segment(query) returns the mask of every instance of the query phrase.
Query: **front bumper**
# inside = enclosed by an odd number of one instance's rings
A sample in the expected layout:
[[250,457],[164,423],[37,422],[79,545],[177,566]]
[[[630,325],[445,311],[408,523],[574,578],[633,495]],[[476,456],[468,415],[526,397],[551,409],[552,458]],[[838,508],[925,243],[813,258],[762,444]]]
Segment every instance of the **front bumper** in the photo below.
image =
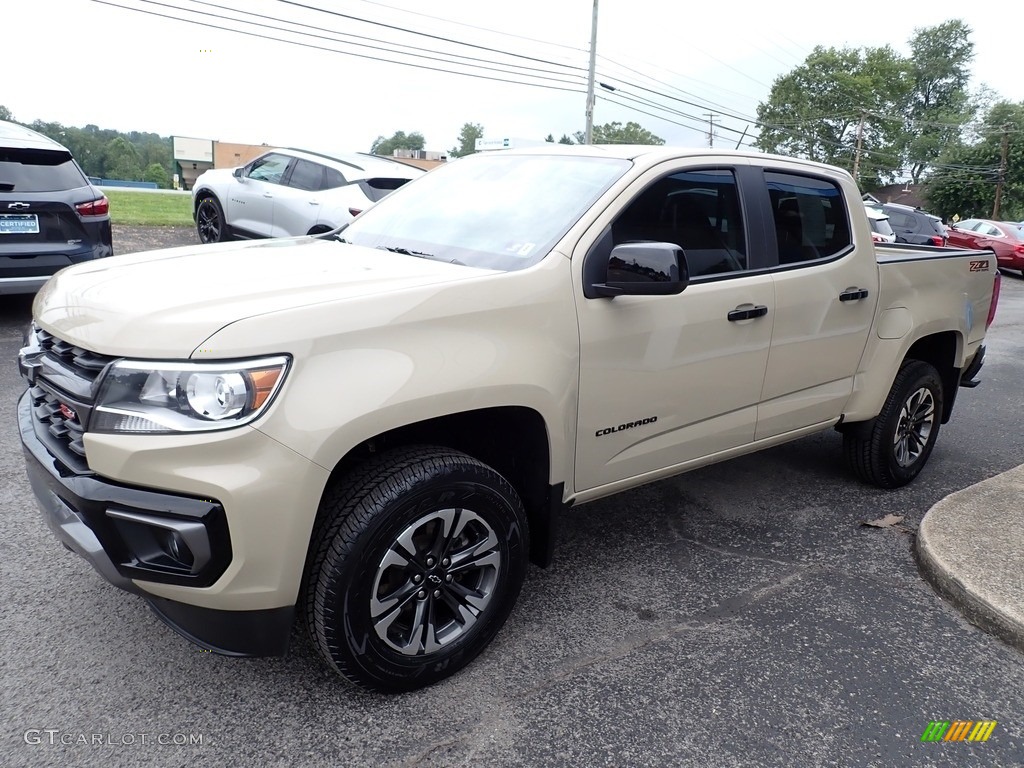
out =
[[[224,508],[216,501],[151,490],[111,481],[96,474],[74,472],[50,453],[36,434],[28,392],[19,401],[18,418],[28,477],[46,521],[56,536],[65,546],[87,560],[107,581],[124,590],[144,597],[169,626],[204,648],[231,655],[280,655],[286,653],[295,611],[294,596],[290,605],[250,610],[234,610],[196,605],[153,594],[164,589],[184,595],[210,592],[230,567],[237,569]],[[189,556],[176,563],[160,546],[158,537],[180,531],[182,543],[188,546]],[[220,602],[231,603],[230,591]]]

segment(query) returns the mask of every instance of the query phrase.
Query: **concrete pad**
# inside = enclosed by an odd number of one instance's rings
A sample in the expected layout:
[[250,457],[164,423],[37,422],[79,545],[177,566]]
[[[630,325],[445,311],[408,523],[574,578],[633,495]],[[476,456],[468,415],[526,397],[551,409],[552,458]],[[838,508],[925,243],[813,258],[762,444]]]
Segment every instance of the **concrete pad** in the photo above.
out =
[[1024,652],[1024,464],[1013,469],[952,494],[933,506],[924,516],[916,537],[916,550],[921,571],[934,588],[956,606],[968,620]]

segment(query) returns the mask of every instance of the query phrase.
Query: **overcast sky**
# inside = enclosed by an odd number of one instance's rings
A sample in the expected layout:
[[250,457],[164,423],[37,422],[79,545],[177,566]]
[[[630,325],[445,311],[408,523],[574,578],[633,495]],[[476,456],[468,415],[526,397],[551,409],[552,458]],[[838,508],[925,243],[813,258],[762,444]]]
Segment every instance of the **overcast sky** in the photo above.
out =
[[[554,138],[584,129],[586,76],[594,0],[433,0],[429,3],[406,0],[118,0],[6,0],[0,44],[8,74],[0,81],[0,101],[21,121],[41,120],[237,142],[344,151],[368,151],[374,138],[400,130],[425,134],[427,150],[448,151],[465,122],[482,123],[488,138]],[[718,112],[718,145],[733,147],[777,76],[802,63],[814,46],[890,46],[905,54],[914,29],[969,15],[975,46],[972,87],[987,85],[1009,101],[1024,102],[1024,82],[1017,39],[1024,13],[1014,2],[995,15],[959,1],[867,3],[790,0],[784,3],[742,1],[599,0],[597,80],[617,86],[616,92],[600,89],[594,123],[636,121],[673,145],[705,145],[704,112]],[[257,38],[179,20],[184,19],[250,31]],[[655,101],[687,115],[668,115],[637,100]],[[433,71],[425,67],[464,71],[512,83]],[[340,51],[413,64],[408,66],[344,54]],[[199,13],[245,18],[261,27]],[[379,49],[403,46],[405,55]],[[404,28],[430,36],[412,34],[381,25]]]

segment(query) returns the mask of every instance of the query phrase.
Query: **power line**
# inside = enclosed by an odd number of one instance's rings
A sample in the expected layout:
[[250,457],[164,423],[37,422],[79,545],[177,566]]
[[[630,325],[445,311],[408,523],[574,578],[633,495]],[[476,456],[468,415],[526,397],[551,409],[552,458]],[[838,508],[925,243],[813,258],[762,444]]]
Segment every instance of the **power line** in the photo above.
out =
[[[312,25],[268,15],[247,11],[202,0],[186,0],[197,5],[230,11],[234,13],[273,21],[307,29],[313,29],[333,35],[378,43],[419,52],[432,53],[455,58],[507,67],[515,66],[519,69],[561,75],[567,74],[525,65],[516,65],[443,51],[439,51],[352,33],[324,29]],[[208,16],[267,29],[373,49],[403,54],[403,52],[371,45],[365,45],[336,39],[319,34],[282,29],[274,26],[251,21],[247,19],[224,16],[203,11],[189,10],[153,0],[136,0],[136,1],[204,16]],[[448,61],[428,56],[424,56],[427,60]]]
[[405,9],[370,0],[358,0],[364,3],[396,11],[403,14],[416,16],[476,30],[535,43],[562,48],[579,53],[587,53],[586,49],[566,45],[515,34],[507,32],[474,25]]
[[[123,5],[105,0],[90,0],[96,3],[134,12],[182,22],[207,28],[215,29],[315,50],[319,50],[352,57],[410,67],[422,70],[433,71],[492,81],[542,88],[573,93],[583,93],[577,89],[478,74],[470,72],[440,68],[412,62],[402,61],[348,51],[260,34],[253,32],[170,15]],[[527,74],[526,77],[553,80],[555,78],[544,78]],[[337,41],[341,45],[356,45],[356,44]],[[448,62],[460,66],[471,66],[453,62]],[[412,55],[394,51],[400,55]],[[568,81],[554,80],[568,84]],[[306,34],[294,32],[291,34]],[[143,0],[149,2],[154,0]]]
[[301,3],[296,0],[277,0],[277,2],[325,14],[415,35],[472,48],[547,64],[582,71],[586,71],[581,67],[567,65],[521,54],[516,54],[485,46],[470,43],[394,25],[374,20],[366,19],[353,15]]

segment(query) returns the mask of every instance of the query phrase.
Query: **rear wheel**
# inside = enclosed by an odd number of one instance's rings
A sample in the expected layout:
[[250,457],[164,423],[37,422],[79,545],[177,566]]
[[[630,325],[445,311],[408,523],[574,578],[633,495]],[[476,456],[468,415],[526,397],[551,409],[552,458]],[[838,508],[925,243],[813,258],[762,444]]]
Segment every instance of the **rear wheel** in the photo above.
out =
[[225,221],[223,211],[221,206],[216,198],[209,195],[202,197],[199,201],[196,212],[197,233],[200,241],[205,244],[228,241],[232,239]]
[[462,453],[444,448],[414,447],[385,454],[343,478],[325,495],[304,582],[305,621],[313,644],[336,671],[359,686],[382,691],[405,691],[429,685],[458,671],[482,651],[504,623],[517,598],[526,571],[528,548],[527,518],[515,490],[495,470]]
[[927,462],[938,435],[943,407],[943,386],[940,376],[933,366],[923,361],[909,360],[904,363],[896,377],[881,413],[871,422],[858,429],[851,429],[844,434],[844,449],[848,463],[863,481],[885,488],[895,488],[907,484],[917,476]]

